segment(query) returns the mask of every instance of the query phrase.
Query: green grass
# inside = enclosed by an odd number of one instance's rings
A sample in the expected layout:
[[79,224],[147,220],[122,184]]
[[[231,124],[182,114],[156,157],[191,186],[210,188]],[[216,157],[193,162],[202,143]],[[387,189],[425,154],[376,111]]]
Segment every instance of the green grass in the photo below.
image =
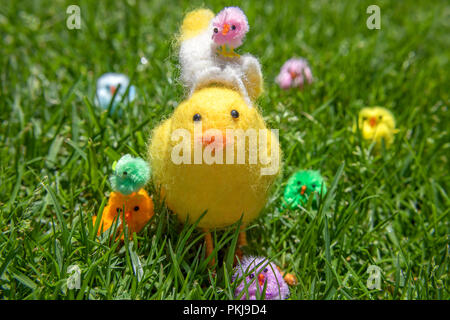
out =
[[[450,7],[443,1],[322,1],[313,0],[269,3],[258,1],[241,3],[252,27],[240,52],[250,52],[262,60],[266,91],[258,103],[269,126],[279,129],[284,158],[283,172],[262,215],[248,230],[249,253],[268,256],[284,269],[299,276],[299,285],[291,288],[291,299],[449,299],[449,158],[450,150],[449,87]],[[214,233],[218,265],[215,277],[205,261],[202,233],[193,226],[180,224],[166,209],[151,184],[147,189],[154,194],[156,213],[150,224],[131,242],[113,242],[106,236],[96,239],[90,217],[101,212],[110,189],[108,180],[113,162],[126,153],[145,157],[149,133],[183,98],[173,37],[186,11],[203,4],[217,12],[228,3],[214,1],[180,5],[173,1],[75,1],[81,8],[82,30],[67,30],[65,8],[74,2],[42,0],[38,1],[7,1],[0,6],[0,210],[0,298],[8,299],[228,299],[233,297],[233,286],[229,284],[236,227]],[[400,130],[392,147],[379,156],[351,130],[359,109],[367,105],[383,105],[394,111]],[[299,168],[320,169],[327,181],[329,192],[317,211],[310,209],[280,212],[281,195],[287,178]],[[109,70],[128,74],[138,89],[138,99],[125,107],[122,116],[109,116],[94,106],[95,80]],[[273,83],[282,62],[295,54],[309,59],[316,81],[308,90],[283,92]],[[82,273],[81,290],[66,290],[67,268],[78,264]],[[366,9],[372,3],[381,7],[381,30],[368,30]],[[370,264],[382,269],[381,290],[366,288]],[[138,63],[143,55],[150,61],[146,66]]]

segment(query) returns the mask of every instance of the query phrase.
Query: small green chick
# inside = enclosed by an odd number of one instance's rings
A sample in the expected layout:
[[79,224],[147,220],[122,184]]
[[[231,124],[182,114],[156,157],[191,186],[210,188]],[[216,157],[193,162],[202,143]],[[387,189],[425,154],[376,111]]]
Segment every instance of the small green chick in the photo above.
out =
[[127,154],[120,158],[118,162],[113,167],[114,172],[110,179],[110,182],[113,190],[119,192],[124,195],[130,195],[131,193],[139,191],[146,184],[150,177],[150,168],[147,162],[141,158],[133,158],[131,155]]
[[311,170],[300,170],[293,174],[289,179],[286,186],[284,194],[284,200],[282,206],[284,208],[288,207],[292,208],[296,208],[300,205],[304,206],[307,204],[309,196],[313,193],[314,199],[312,204],[313,208],[317,208],[318,201],[316,194],[318,195],[325,194],[327,190],[324,180],[319,171]]

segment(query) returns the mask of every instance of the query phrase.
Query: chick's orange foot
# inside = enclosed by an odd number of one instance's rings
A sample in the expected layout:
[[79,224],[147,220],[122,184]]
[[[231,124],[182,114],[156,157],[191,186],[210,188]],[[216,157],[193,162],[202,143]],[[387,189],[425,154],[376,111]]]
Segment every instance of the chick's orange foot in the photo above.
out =
[[231,48],[228,50],[227,51],[227,47],[224,45],[220,47],[220,50],[218,47],[217,52],[217,53],[225,57],[230,58],[238,58],[241,56],[235,52],[233,48]]
[[[205,238],[206,254],[206,258],[207,258],[212,255],[214,250],[214,246],[212,237],[211,232],[207,231],[205,231]],[[209,266],[212,267],[215,265],[215,258],[211,256],[211,260],[209,262]]]
[[248,244],[247,241],[245,227],[243,226],[241,226],[240,232],[238,236],[237,242],[237,246],[235,251],[234,264],[235,265],[238,263],[237,259],[242,260],[244,254],[243,250],[245,246],[246,248]]
[[293,286],[298,284],[298,280],[296,276],[293,274],[284,272],[281,268],[277,266],[278,269],[281,274],[286,282],[289,286]]

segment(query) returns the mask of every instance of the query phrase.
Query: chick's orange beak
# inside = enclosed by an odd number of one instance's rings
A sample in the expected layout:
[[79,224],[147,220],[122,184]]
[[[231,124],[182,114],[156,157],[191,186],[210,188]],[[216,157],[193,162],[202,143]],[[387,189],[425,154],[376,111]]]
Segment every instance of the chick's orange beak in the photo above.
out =
[[300,194],[303,195],[304,195],[305,192],[307,188],[304,184],[301,188]]
[[204,132],[201,137],[201,142],[203,146],[207,146],[211,144],[215,144],[215,147],[224,146],[225,146],[226,142],[226,135],[224,134],[222,134],[222,140],[221,142],[219,138],[216,142],[216,135],[211,135],[205,132]]
[[376,117],[371,117],[369,120],[369,125],[373,128],[376,124]]
[[265,276],[263,274],[259,274],[258,277],[258,281],[260,286],[263,286],[265,280]]
[[222,32],[222,35],[226,35],[229,31],[230,29],[230,25],[228,24],[224,24]]
[[110,92],[113,96],[115,92],[116,92],[117,88],[118,87],[112,86],[110,86]]

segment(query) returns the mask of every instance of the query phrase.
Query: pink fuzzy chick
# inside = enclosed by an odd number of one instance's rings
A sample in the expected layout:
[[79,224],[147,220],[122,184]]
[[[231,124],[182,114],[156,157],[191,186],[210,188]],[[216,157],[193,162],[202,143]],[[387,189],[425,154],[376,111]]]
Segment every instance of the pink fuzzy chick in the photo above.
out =
[[[222,46],[221,54],[228,57],[238,56],[233,50],[241,45],[246,34],[249,30],[249,26],[247,18],[243,11],[238,7],[226,7],[216,15],[212,22],[213,28],[213,34],[212,38],[217,45]],[[228,53],[225,49],[226,45],[231,49]]]
[[249,256],[243,258],[240,265],[235,268],[235,272],[232,278],[232,281],[239,281],[237,288],[236,286],[235,296],[238,297],[244,292],[240,300],[255,300],[263,295],[264,286],[266,286],[265,293],[265,300],[276,300],[287,299],[289,295],[289,288],[283,277],[274,263],[269,263],[269,259],[262,257],[255,257]]
[[305,84],[305,79],[308,84],[311,84],[313,80],[312,72],[306,60],[301,58],[291,58],[285,62],[281,69],[279,74],[276,79],[276,81],[282,89],[286,90],[290,88],[297,87],[302,90]]

